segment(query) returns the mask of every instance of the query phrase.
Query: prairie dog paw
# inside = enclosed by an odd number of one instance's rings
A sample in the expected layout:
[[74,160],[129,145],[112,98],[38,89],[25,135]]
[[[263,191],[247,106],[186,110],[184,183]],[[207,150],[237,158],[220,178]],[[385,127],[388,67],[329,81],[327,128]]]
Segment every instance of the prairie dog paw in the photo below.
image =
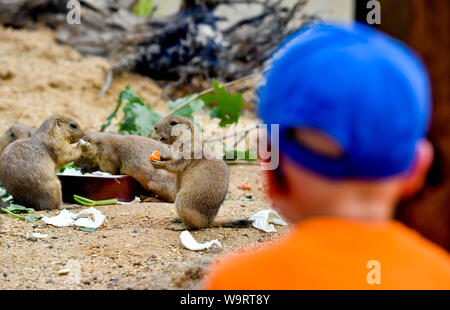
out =
[[161,168],[165,167],[164,166],[164,164],[160,161],[156,160],[152,160],[150,161],[153,166],[158,169]]
[[77,144],[77,148],[81,148],[83,151],[87,151],[91,145],[90,143],[82,139],[80,139]]

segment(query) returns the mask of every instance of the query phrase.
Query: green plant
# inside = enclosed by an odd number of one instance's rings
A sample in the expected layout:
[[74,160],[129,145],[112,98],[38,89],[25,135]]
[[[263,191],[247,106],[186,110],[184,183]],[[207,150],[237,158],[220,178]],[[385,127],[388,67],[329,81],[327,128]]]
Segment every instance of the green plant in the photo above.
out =
[[60,168],[59,167],[57,171],[58,173],[62,173],[67,169],[74,169],[80,171],[78,170],[82,170],[79,167],[75,166],[74,162],[71,162],[67,164],[62,166]]
[[161,114],[153,110],[147,105],[136,102],[130,102],[123,107],[124,116],[119,125],[119,132],[123,134],[131,134],[144,136],[148,136],[151,131],[156,123],[162,118]]
[[152,0],[139,0],[135,6],[133,12],[136,16],[144,17],[144,18],[149,16],[152,11],[154,7],[154,1]]
[[31,208],[27,208],[23,206],[16,204],[13,203],[13,197],[7,193],[6,189],[4,187],[0,187],[0,202],[7,205],[8,206],[0,208],[0,212],[1,211],[10,215],[16,218],[28,221],[29,222],[34,222],[41,218],[41,216],[40,215],[32,214],[28,214],[24,216],[18,214],[25,213],[26,213],[34,211],[35,210]]
[[195,112],[200,112],[204,109],[204,104],[203,100],[199,99],[194,99],[192,98],[197,95],[193,94],[195,95],[190,95],[176,100],[174,101],[169,101],[168,104],[169,109],[172,111],[184,104],[188,101],[191,100],[191,102],[174,113],[174,115],[176,115],[184,117],[189,119],[194,122],[195,125],[200,129],[201,129],[200,124],[197,123],[193,116],[194,111]]
[[219,126],[224,127],[229,124],[237,123],[242,109],[243,108],[242,95],[238,93],[233,95],[228,92],[224,86],[221,87],[215,79],[212,83],[212,91],[204,94],[199,97],[206,105],[210,105],[214,106],[211,108],[209,113],[211,118],[216,118],[220,119]]
[[[237,123],[243,106],[242,97],[240,94],[231,94],[226,90],[225,85],[221,87],[217,81],[213,81],[212,88],[205,91],[199,94],[194,94],[172,101],[168,101],[168,106],[171,111],[170,114],[185,117],[193,121],[201,129],[199,124],[194,120],[193,113],[204,111],[203,110],[206,105],[210,106],[209,114],[211,118],[216,118],[220,119],[219,125],[223,127],[229,124]],[[115,109],[107,118],[105,123],[100,127],[102,132],[111,125],[112,120],[116,117],[123,104],[122,108],[124,115],[122,119],[119,123],[119,128],[118,133],[123,134],[132,134],[144,136],[149,136],[154,126],[164,115],[154,110],[140,98],[135,95],[129,85],[119,95]]]
[[162,118],[161,114],[151,109],[141,98],[137,97],[128,85],[119,95],[115,109],[107,118],[105,123],[101,127],[100,131],[103,131],[110,126],[113,119],[117,117],[117,114],[124,103],[127,102],[123,108],[124,115],[123,118],[119,124],[119,133],[124,134],[134,134],[144,136],[148,136],[154,125],[158,120]]
[[232,160],[241,159],[250,162],[256,162],[257,160],[257,155],[253,152],[248,149],[246,150],[240,150],[236,148],[230,147],[225,146],[223,149],[224,154],[223,159],[226,160]]
[[118,201],[116,198],[105,200],[96,200],[98,201],[93,200],[77,195],[73,195],[74,200],[82,205],[87,206],[96,206],[109,205],[113,205],[118,203]]
[[7,204],[12,203],[12,201],[13,197],[8,193],[7,193],[6,189],[2,186],[0,186],[0,202],[7,203]]

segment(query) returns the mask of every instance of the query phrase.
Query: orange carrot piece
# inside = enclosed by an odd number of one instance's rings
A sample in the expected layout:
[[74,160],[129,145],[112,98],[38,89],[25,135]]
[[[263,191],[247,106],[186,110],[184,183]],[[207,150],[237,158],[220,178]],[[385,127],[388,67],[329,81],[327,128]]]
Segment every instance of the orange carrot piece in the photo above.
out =
[[149,157],[149,161],[156,160],[158,161],[161,160],[160,152],[158,151],[153,151]]
[[246,182],[242,182],[239,187],[241,190],[250,190],[251,188]]

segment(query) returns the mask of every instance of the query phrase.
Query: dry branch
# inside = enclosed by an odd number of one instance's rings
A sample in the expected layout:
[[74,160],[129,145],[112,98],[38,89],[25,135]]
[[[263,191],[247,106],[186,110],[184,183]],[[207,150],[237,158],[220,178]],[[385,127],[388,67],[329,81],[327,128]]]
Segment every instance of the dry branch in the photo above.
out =
[[246,134],[250,131],[258,128],[258,124],[254,125],[252,125],[248,127],[223,136],[219,136],[210,138],[205,141],[209,143],[211,142],[220,141],[234,136],[242,134]]
[[[125,70],[133,70],[158,80],[175,80],[177,85],[188,83],[193,76],[201,76],[207,79],[214,78],[223,81],[232,81],[248,75],[259,69],[282,41],[291,33],[314,18],[301,13],[306,0],[297,0],[293,6],[289,6],[278,0],[184,0],[181,11],[171,16],[142,18],[136,16],[131,12],[136,0],[79,0],[81,5],[81,25],[70,25],[66,23],[67,0],[0,0],[0,23],[17,27],[25,27],[35,23],[44,24],[56,29],[58,41],[72,46],[84,54],[104,56],[108,57],[113,64],[113,75]],[[216,7],[221,6],[234,6],[244,3],[261,7],[262,12],[239,21],[226,29],[219,29],[218,22],[226,19],[216,15]],[[107,79],[104,92],[107,88]]]

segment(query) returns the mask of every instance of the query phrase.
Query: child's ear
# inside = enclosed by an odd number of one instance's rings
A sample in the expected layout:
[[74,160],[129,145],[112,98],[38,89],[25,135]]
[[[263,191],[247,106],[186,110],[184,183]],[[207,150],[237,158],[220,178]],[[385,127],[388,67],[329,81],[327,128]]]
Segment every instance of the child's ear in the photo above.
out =
[[409,171],[406,173],[403,188],[403,198],[409,198],[415,195],[422,188],[424,184],[429,170],[433,162],[434,156],[434,150],[432,144],[426,139],[422,139],[417,143],[416,150],[416,157]]
[[268,193],[267,193],[270,199],[275,200],[280,194],[280,192],[277,183],[276,185],[276,181],[274,173],[275,173],[274,170],[266,170],[266,177],[268,189]]
[[281,167],[282,161],[280,155],[280,160],[278,165],[276,169],[270,170],[266,170],[266,176],[268,184],[268,193],[269,197],[273,200],[284,198],[286,196],[287,186],[285,178]]

